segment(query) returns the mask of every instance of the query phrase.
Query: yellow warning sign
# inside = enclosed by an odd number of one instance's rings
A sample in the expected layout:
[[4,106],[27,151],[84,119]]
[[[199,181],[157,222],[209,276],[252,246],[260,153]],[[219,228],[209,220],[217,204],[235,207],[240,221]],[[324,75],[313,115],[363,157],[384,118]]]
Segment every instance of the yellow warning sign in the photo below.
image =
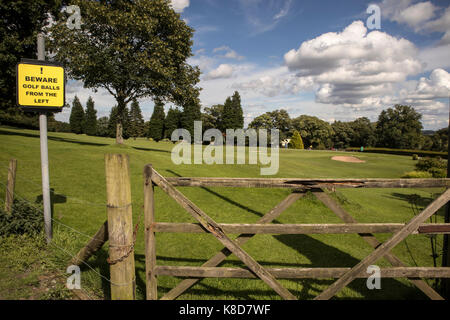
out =
[[65,81],[64,68],[44,61],[34,60],[21,61],[17,66],[17,103],[19,106],[38,111],[43,110],[59,111],[65,106]]

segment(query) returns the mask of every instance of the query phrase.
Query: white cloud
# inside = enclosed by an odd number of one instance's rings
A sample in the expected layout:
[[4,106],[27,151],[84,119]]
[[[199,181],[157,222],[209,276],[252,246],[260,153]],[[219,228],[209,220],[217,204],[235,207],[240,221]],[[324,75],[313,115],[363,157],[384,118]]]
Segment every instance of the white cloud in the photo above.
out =
[[183,12],[185,8],[189,7],[190,3],[190,0],[171,0],[171,4],[175,12],[179,13]]
[[211,71],[206,75],[205,79],[208,80],[212,80],[224,78],[230,78],[233,74],[233,68],[231,65],[227,64],[221,64],[215,69]]
[[246,57],[241,56],[235,51],[230,48],[231,47],[226,46],[222,46],[222,47],[215,48],[212,53],[216,53],[223,52],[223,54],[218,57],[229,59],[243,60]]
[[450,67],[450,58],[449,60],[450,52],[450,43],[445,45],[434,47],[425,48],[419,51],[419,58],[425,65],[425,71],[431,71],[437,68],[445,68]]
[[333,32],[327,33],[308,41],[303,42],[297,50],[293,49],[286,53],[284,57],[286,65],[301,78],[312,77],[315,83],[320,86],[316,96],[318,102],[342,105],[364,105],[367,101],[367,96],[381,96],[392,92],[392,84],[405,81],[408,76],[422,72],[423,66],[417,57],[417,49],[410,41],[393,37],[386,33],[378,31],[368,32],[362,21],[355,21],[339,33]]
[[434,17],[437,7],[433,5],[430,1],[426,2],[420,2],[407,7],[401,10],[396,11],[390,18],[394,21],[406,24],[420,31],[422,23],[428,21]]

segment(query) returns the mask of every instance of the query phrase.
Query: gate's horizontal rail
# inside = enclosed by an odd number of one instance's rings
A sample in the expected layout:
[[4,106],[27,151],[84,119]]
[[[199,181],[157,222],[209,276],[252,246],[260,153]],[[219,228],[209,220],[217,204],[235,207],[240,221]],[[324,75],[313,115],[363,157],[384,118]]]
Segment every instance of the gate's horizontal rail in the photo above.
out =
[[[246,269],[238,268],[214,267],[196,267],[174,266],[157,266],[155,272],[157,275],[164,276],[186,277],[195,278],[257,278],[252,272]],[[278,279],[312,279],[339,278],[352,268],[267,268],[268,272]],[[450,278],[450,268],[434,267],[389,267],[387,268],[381,268],[381,278],[387,278]],[[358,278],[368,278],[371,274],[363,272],[356,277]]]
[[332,187],[339,188],[427,188],[450,187],[450,179],[308,179],[286,178],[220,178],[212,177],[208,178],[202,177],[192,177],[188,178],[182,177],[167,177],[166,180],[174,186],[191,187],[233,187],[256,188],[284,188],[305,189],[328,188]]
[[[373,233],[395,233],[405,226],[405,224],[397,223],[369,223],[365,224],[274,224],[218,224],[225,233],[234,234],[351,234],[356,233],[360,234]],[[190,223],[154,223],[152,226],[152,232],[171,233],[209,233],[210,231],[205,230],[200,224]],[[414,234],[450,234],[450,224],[422,224]]]

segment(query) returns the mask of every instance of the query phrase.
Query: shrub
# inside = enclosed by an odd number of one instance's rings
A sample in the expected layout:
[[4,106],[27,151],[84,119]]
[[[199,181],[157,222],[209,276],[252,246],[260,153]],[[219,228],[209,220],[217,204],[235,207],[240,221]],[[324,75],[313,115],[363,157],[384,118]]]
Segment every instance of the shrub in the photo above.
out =
[[439,156],[438,158],[426,158],[421,160],[416,164],[416,168],[420,171],[429,171],[429,170],[434,168],[441,169],[446,169],[447,167],[447,161],[442,160]]
[[293,134],[292,138],[289,144],[289,148],[295,149],[299,149],[303,150],[304,148],[304,146],[302,138],[300,134],[296,129]]
[[412,159],[415,161],[419,160],[419,156],[417,154],[413,154]]
[[433,178],[433,176],[430,172],[422,171],[410,171],[412,172],[408,172],[403,175],[402,178],[411,179],[422,179]]
[[6,236],[15,234],[18,235],[27,234],[31,235],[40,233],[43,229],[43,218],[42,209],[38,205],[34,205],[26,201],[15,199],[13,205],[11,214],[6,213],[3,208],[0,208],[0,236]]

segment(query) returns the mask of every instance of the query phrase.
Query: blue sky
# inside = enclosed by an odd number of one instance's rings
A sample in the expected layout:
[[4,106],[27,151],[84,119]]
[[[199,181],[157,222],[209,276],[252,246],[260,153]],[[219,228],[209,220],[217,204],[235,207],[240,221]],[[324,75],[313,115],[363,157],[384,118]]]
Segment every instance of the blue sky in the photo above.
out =
[[[304,114],[314,115],[329,122],[339,120],[348,121],[364,115],[375,121],[380,111],[399,103],[411,105],[423,114],[423,124],[426,129],[438,129],[448,125],[448,97],[450,93],[450,13],[450,1],[381,0],[377,1],[345,0],[340,1],[260,0],[172,0],[173,7],[189,25],[195,29],[193,56],[188,62],[201,68],[202,74],[200,85],[203,89],[201,95],[202,106],[206,107],[222,102],[236,90],[241,93],[246,125],[256,116],[275,109],[286,109],[292,117]],[[96,93],[83,89],[81,84],[72,82],[68,89],[68,103],[76,93],[84,104],[89,95],[93,96],[100,116],[107,115],[115,100],[102,90]],[[380,7],[381,26],[379,30],[370,29],[367,20],[371,15],[365,11],[371,3]],[[151,99],[144,99],[140,101],[146,121],[151,116],[153,105]],[[66,110],[56,117],[67,121],[70,110]]]

